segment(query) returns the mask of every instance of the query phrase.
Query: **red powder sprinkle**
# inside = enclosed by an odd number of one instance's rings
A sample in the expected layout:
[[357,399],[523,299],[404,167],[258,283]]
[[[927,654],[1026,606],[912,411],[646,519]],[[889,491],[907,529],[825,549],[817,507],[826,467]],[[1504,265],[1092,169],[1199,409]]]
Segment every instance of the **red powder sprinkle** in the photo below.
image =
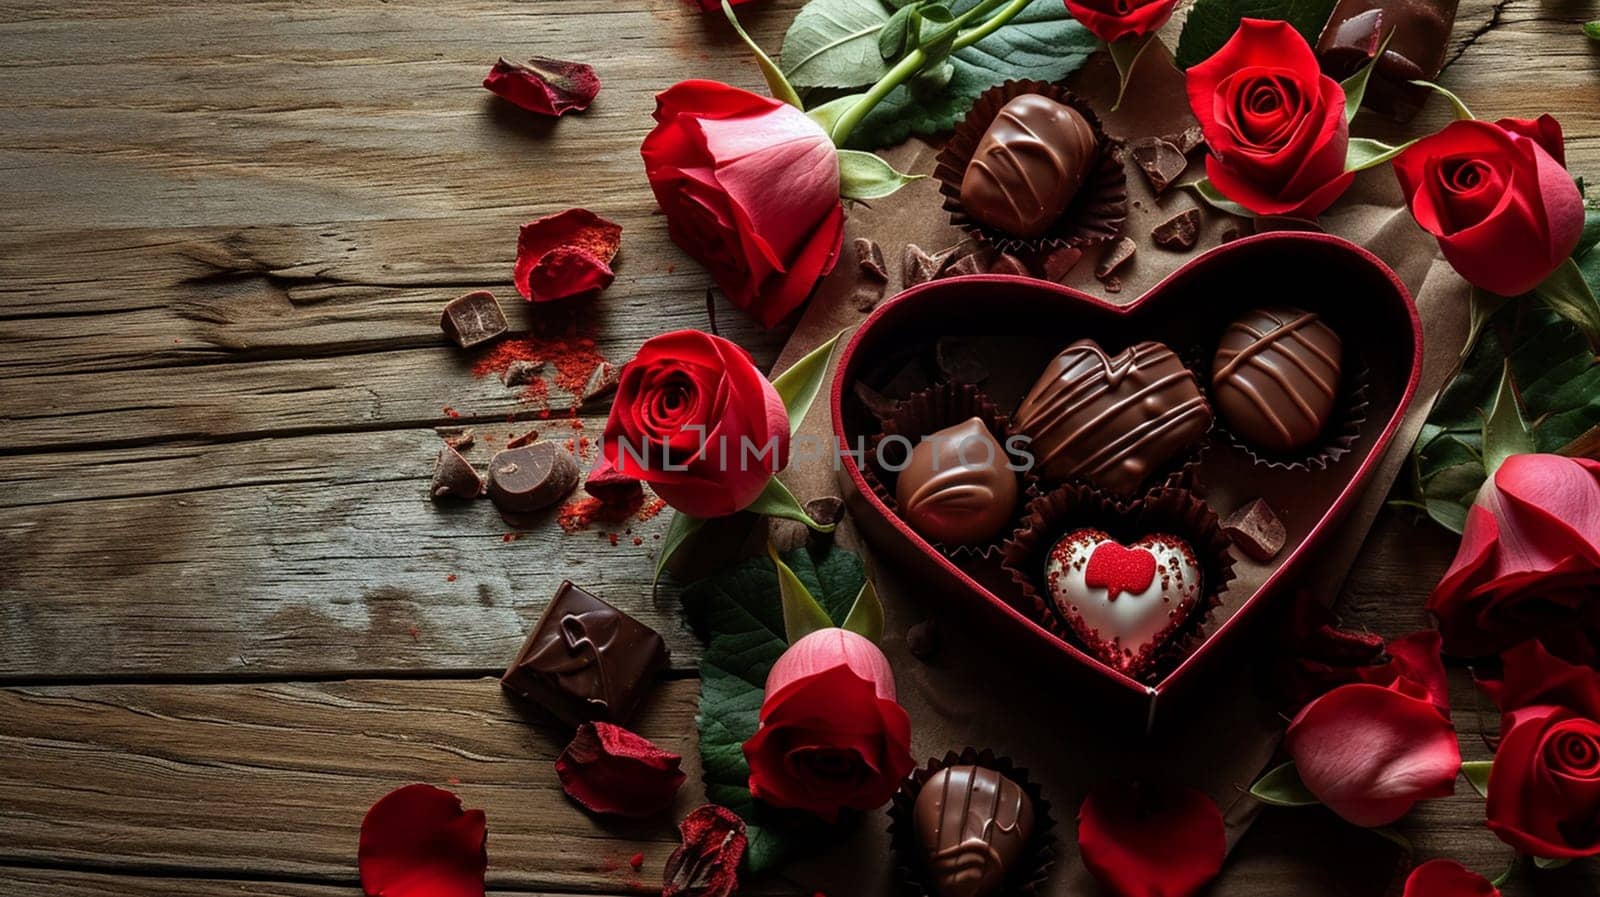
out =
[[455,786],[459,786],[461,783],[461,779],[455,776],[447,777],[447,784]]
[[616,547],[619,543],[619,534],[615,533],[609,533],[608,536],[609,544]]
[[454,582],[458,579],[456,574],[448,574],[445,578],[446,582]]
[[533,404],[547,398],[551,384],[572,396],[576,404],[592,372],[604,359],[596,350],[592,322],[571,319],[571,315],[552,308],[531,333],[504,339],[483,350],[476,358],[472,371],[476,377],[502,374],[513,361],[544,361],[548,369],[554,369],[553,377],[536,379],[529,384],[521,398]]
[[508,543],[516,541],[520,539],[522,534],[516,531],[505,533],[502,537],[502,543]]
[[642,537],[636,536],[632,538],[632,544],[635,546],[640,546],[644,543]]
[[659,498],[652,497],[649,501],[645,502],[639,510],[635,519],[639,522],[645,522],[650,520],[659,514],[666,506],[665,501]]
[[643,853],[636,853],[629,859],[629,865],[636,870],[640,869],[643,865],[644,861],[644,857]]
[[455,409],[449,406],[444,406],[442,409],[443,414],[453,419],[461,417],[461,413]]
[[416,641],[420,639],[420,629],[415,625],[408,626],[408,632],[413,640]]

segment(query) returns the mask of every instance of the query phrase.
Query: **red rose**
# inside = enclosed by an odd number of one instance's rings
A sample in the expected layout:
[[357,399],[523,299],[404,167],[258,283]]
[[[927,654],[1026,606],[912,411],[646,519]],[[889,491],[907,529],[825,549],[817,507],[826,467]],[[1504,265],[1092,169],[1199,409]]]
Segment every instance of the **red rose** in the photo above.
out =
[[1403,816],[1417,801],[1451,795],[1461,762],[1456,736],[1448,715],[1444,673],[1436,640],[1417,635],[1390,645],[1394,660],[1373,676],[1389,682],[1369,681],[1339,686],[1306,706],[1288,727],[1286,745],[1302,781],[1314,796],[1347,821],[1367,827],[1385,826]]
[[1421,139],[1392,162],[1417,224],[1437,238],[1445,258],[1469,282],[1491,292],[1511,296],[1527,293],[1544,280],[1572,254],[1581,236],[1585,216],[1582,197],[1572,176],[1566,171],[1561,126],[1547,114],[1534,121],[1504,119],[1496,123],[1472,120],[1453,122],[1438,133]]
[[669,807],[686,777],[681,770],[681,756],[662,750],[648,740],[620,726],[605,722],[585,722],[578,727],[573,740],[555,762],[556,772],[566,794],[590,812],[638,818],[650,816]]
[[1083,864],[1107,893],[1120,897],[1188,897],[1198,892],[1220,872],[1226,853],[1225,822],[1217,805],[1207,794],[1191,787],[1142,785],[1129,790],[1101,785],[1091,790],[1080,807],[1078,837]]
[[464,811],[457,795],[425,784],[412,784],[390,792],[370,808],[361,825],[358,850],[358,868],[363,891],[370,897],[484,897],[486,862],[486,824],[483,810]]
[[756,369],[748,353],[730,341],[698,331],[682,329],[649,339],[623,370],[600,447],[606,468],[650,484],[659,497],[678,511],[700,518],[723,517],[748,507],[763,491],[774,474],[788,464],[790,430],[783,402],[770,382]]
[[1071,16],[1099,38],[1109,43],[1125,38],[1141,37],[1159,29],[1171,18],[1178,0],[1064,0]]
[[1566,663],[1550,655],[1537,641],[1528,641],[1506,653],[1503,682],[1484,684],[1502,712],[1500,740],[1488,783],[1487,825],[1497,836],[1521,853],[1549,859],[1570,859],[1600,855],[1600,670]]
[[685,81],[657,95],[656,126],[644,140],[642,152],[650,185],[667,218],[671,238],[707,268],[731,302],[771,328],[804,302],[819,279],[833,269],[842,241],[844,222],[837,155],[827,133],[801,111],[785,103],[715,82]]
[[1600,517],[1600,462],[1548,454],[1526,454],[1510,456],[1481,488],[1468,514],[1461,544],[1450,567],[1429,598],[1428,609],[1437,617],[1447,652],[1464,656],[1486,656],[1537,635],[1559,655],[1577,662],[1595,662],[1600,635]]
[[844,807],[871,811],[890,799],[914,764],[910,754],[910,719],[896,700],[893,676],[886,657],[869,639],[843,629],[831,628],[815,632],[792,644],[768,673],[758,731],[742,746],[751,770],[749,784],[752,795],[770,805],[808,810],[832,822]]
[[1476,873],[1451,860],[1437,859],[1416,867],[1408,877],[1402,897],[1500,897],[1500,891],[1491,883]]
[[1339,83],[1322,74],[1313,49],[1288,22],[1246,19],[1225,46],[1209,59],[1188,69],[1187,90],[1192,108],[1201,125],[1211,153],[1207,158],[1207,172],[1212,184],[1228,198],[1257,214],[1315,218],[1349,188],[1355,173],[1345,171],[1348,137],[1344,93]]

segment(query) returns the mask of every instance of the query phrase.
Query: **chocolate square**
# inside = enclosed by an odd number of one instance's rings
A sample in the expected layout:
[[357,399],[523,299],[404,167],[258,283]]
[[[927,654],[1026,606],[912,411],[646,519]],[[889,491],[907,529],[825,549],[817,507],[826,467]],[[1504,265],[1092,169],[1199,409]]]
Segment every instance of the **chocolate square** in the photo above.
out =
[[660,672],[667,668],[669,656],[663,640],[657,632],[568,581],[562,584],[502,679],[503,688],[540,705],[571,726],[592,719],[624,724],[631,717]]

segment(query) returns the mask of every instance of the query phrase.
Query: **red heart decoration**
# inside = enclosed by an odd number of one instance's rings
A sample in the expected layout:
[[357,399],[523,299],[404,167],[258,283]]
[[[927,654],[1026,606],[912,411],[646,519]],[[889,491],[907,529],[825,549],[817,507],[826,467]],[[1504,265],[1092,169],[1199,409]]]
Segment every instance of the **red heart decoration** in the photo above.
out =
[[1422,362],[1422,327],[1409,294],[1399,278],[1371,253],[1342,239],[1319,233],[1275,232],[1238,240],[1197,256],[1138,299],[1118,306],[1060,284],[1009,275],[970,275],[918,284],[877,307],[842,352],[829,395],[835,435],[842,446],[865,446],[882,426],[856,395],[857,380],[881,391],[912,360],[930,355],[937,338],[955,336],[978,344],[987,339],[1012,369],[992,371],[982,387],[1002,410],[1010,410],[1056,350],[1079,338],[1091,338],[1112,352],[1143,339],[1163,340],[1181,355],[1207,357],[1225,326],[1244,311],[1287,301],[1318,314],[1346,338],[1353,362],[1365,369],[1365,420],[1350,452],[1324,468],[1299,469],[1253,462],[1248,454],[1214,433],[1198,472],[1209,504],[1223,514],[1255,498],[1264,498],[1282,515],[1289,537],[1279,555],[1264,564],[1235,556],[1234,573],[1200,647],[1152,686],[1123,675],[1044,629],[1014,586],[982,568],[982,560],[953,560],[933,548],[874,495],[853,455],[845,452],[838,473],[855,522],[880,553],[926,579],[935,595],[990,629],[1011,650],[1016,646],[1054,672],[1066,670],[1110,699],[1142,713],[1161,695],[1175,692],[1194,680],[1194,670],[1218,655],[1316,551],[1365,486],[1392,441],[1417,390]]
[[1089,559],[1085,572],[1085,584],[1094,588],[1106,588],[1110,600],[1114,600],[1122,592],[1140,593],[1149,588],[1156,574],[1156,559],[1148,549],[1126,547],[1114,541],[1106,541],[1096,547]]

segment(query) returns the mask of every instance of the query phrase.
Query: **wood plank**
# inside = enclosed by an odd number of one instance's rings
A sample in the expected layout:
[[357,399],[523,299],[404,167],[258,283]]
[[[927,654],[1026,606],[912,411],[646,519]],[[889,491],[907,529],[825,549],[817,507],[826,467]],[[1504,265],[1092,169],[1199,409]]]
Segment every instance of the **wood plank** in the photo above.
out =
[[[362,893],[356,883],[335,885],[291,882],[278,880],[256,881],[216,878],[182,877],[167,875],[146,875],[65,869],[0,866],[0,888],[16,888],[6,893],[25,893],[33,897],[353,897]],[[512,894],[551,897],[547,893],[498,889],[490,889],[485,897],[505,897]]]

